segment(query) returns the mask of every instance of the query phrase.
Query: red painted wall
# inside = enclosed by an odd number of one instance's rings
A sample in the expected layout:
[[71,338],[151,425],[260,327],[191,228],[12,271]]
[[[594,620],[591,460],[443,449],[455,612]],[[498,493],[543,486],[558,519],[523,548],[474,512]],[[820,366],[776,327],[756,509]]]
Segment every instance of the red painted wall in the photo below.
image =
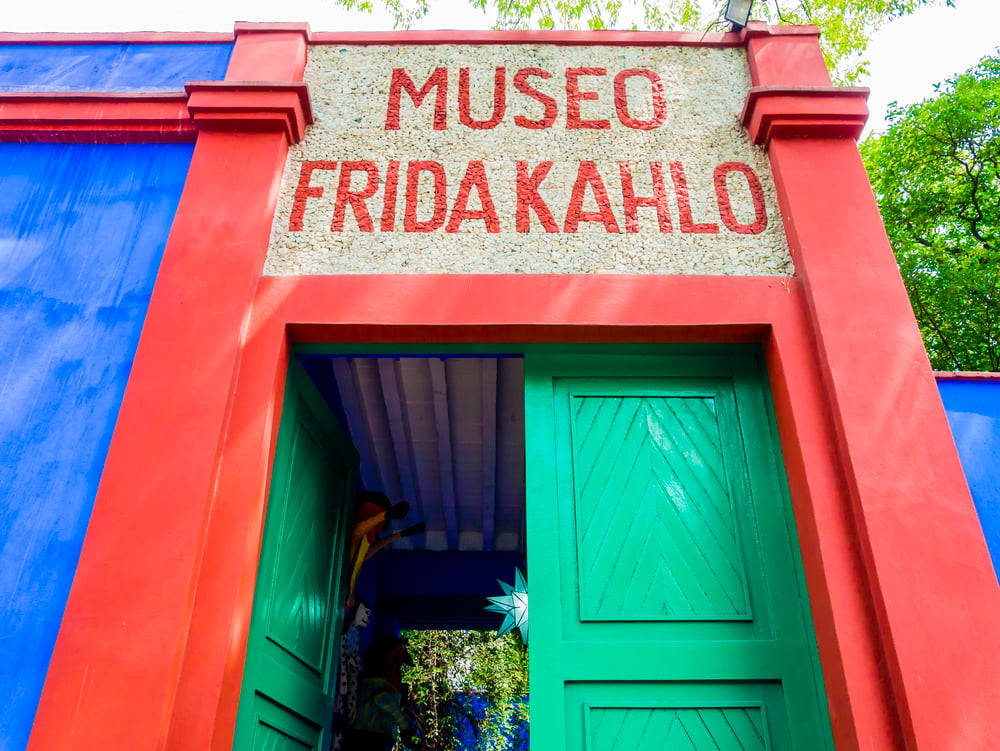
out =
[[[798,274],[794,278],[627,276],[444,276],[260,277],[286,147],[309,119],[299,90],[309,33],[304,27],[239,27],[227,81],[273,81],[279,86],[194,88],[197,139],[190,173],[163,260],[29,748],[229,749],[232,741],[268,481],[290,341],[471,342],[760,342],[766,354],[838,749],[977,749],[995,746],[1000,735],[996,584],[931,375],[853,140],[863,120],[863,92],[831,90],[812,28],[772,30],[757,25],[742,34],[709,35],[705,44],[746,45],[755,87],[744,114],[752,136],[768,148]],[[695,43],[689,35],[610,34],[545,36],[566,43]],[[323,35],[322,42],[428,43],[431,37]],[[486,41],[541,41],[537,34],[489,36]],[[267,113],[276,96],[282,102],[280,122]]]

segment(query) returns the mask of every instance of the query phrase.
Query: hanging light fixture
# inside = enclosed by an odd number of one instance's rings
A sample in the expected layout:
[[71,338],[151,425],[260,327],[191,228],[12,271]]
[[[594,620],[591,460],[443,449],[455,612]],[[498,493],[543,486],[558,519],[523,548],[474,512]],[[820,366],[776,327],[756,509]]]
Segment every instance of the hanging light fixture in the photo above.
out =
[[753,1],[754,0],[728,0],[724,14],[724,18],[728,21],[733,24],[733,30],[737,31],[747,26]]

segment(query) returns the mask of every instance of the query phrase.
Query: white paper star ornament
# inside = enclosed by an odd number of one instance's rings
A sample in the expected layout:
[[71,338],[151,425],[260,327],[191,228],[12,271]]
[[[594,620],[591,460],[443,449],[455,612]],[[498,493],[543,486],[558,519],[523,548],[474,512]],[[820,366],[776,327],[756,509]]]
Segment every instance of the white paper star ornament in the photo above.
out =
[[484,609],[504,614],[504,619],[498,633],[500,637],[515,628],[519,630],[522,641],[526,646],[528,642],[528,594],[526,580],[519,569],[515,569],[515,585],[512,586],[498,579],[498,583],[506,594],[502,596],[494,596],[486,598],[491,602]]

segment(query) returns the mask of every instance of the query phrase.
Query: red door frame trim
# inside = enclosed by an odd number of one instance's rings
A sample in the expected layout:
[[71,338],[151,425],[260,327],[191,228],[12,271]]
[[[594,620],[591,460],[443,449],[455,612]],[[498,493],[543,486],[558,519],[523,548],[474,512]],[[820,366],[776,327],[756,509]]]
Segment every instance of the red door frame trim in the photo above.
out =
[[[287,142],[301,132],[308,112],[299,93],[310,30],[303,25],[239,25],[226,82],[267,81],[281,95],[285,124],[273,128],[273,100],[248,108],[249,88],[235,104],[231,86],[202,89],[213,124],[199,131],[188,179],[161,266],[30,741],[31,749],[231,749],[269,478],[291,342],[760,342],[765,354],[838,750],[987,748],[997,739],[998,656],[990,625],[999,622],[995,582],[944,414],[852,139],[827,137],[831,95],[756,96],[780,128],[765,134],[798,277],[442,276],[261,277]],[[756,87],[830,87],[812,27],[780,30],[754,24],[740,35],[720,35],[711,44],[744,43]],[[542,34],[481,35],[492,42],[687,44],[686,36]],[[431,43],[427,34],[389,34],[377,43]],[[853,123],[858,121],[857,96],[832,95]],[[315,41],[347,43],[349,35],[315,35]],[[793,139],[793,121],[810,124]],[[460,41],[447,33],[435,36],[438,43]],[[920,512],[901,520],[911,502]]]
[[[220,581],[205,579],[199,596],[204,620],[193,630],[188,648],[199,655],[228,653],[222,672],[219,711],[215,718],[212,749],[230,749],[241,680],[266,493],[266,477],[273,454],[290,346],[293,342],[381,342],[401,344],[424,342],[510,343],[761,342],[769,369],[785,463],[795,511],[838,748],[860,748],[858,737],[892,736],[887,698],[883,693],[876,633],[847,507],[845,487],[829,448],[835,439],[815,360],[801,353],[815,351],[800,280],[793,278],[586,276],[446,276],[263,277],[258,289],[233,410],[235,433],[255,440],[228,449],[229,471],[223,472],[207,548]],[[241,560],[233,556],[233,529],[247,532]],[[175,722],[190,729],[200,718],[191,715]],[[238,594],[218,583],[239,580]]]

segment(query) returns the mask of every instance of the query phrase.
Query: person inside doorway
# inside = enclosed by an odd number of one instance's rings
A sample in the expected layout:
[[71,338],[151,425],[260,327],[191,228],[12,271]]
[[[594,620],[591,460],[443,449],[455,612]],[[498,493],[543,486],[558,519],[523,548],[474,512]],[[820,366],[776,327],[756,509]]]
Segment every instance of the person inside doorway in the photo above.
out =
[[361,631],[369,625],[373,609],[365,599],[358,599],[353,608],[348,612],[350,624],[342,637],[339,674],[337,684],[337,691],[334,701],[334,735],[331,751],[340,751],[343,747],[343,730],[352,725],[357,713],[357,704],[358,684],[361,667],[360,651]]
[[411,736],[414,723],[404,709],[404,698],[405,688],[402,682],[401,670],[403,665],[412,665],[412,660],[406,648],[405,640],[397,636],[383,635],[375,637],[365,652],[362,671],[358,683],[357,712],[352,728],[345,738],[344,751],[391,751],[398,738],[402,737],[405,742]]

